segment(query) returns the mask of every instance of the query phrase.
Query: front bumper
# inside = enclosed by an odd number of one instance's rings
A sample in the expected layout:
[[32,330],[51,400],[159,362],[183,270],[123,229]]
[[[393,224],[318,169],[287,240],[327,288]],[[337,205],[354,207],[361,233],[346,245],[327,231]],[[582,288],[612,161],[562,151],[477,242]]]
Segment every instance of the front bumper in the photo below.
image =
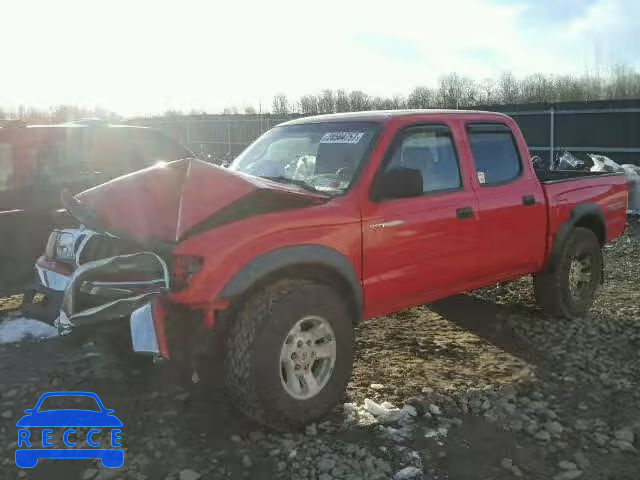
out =
[[42,321],[52,325],[59,315],[63,299],[64,291],[53,289],[36,282],[26,288],[24,292],[22,307],[22,311],[25,316]]
[[36,273],[36,281],[25,289],[23,298],[22,311],[26,316],[51,324],[58,318],[65,290],[70,280],[70,272],[63,271],[53,262],[42,257],[37,260],[35,267]]
[[[163,295],[168,289],[168,271],[165,263],[156,253],[145,252],[134,254],[117,256],[86,263],[68,275],[55,270],[55,265],[49,265],[40,258],[36,266],[39,282],[28,289],[25,295],[27,301],[23,307],[25,314],[54,324],[61,335],[70,334],[73,329],[102,324],[129,316],[132,344],[135,352],[156,354],[168,358],[168,352],[164,335],[164,321],[166,316]],[[130,280],[116,281],[112,280],[114,274],[128,273],[145,272],[144,279],[134,281]],[[33,302],[36,294],[45,295],[41,302]],[[101,280],[108,277],[109,281]]]

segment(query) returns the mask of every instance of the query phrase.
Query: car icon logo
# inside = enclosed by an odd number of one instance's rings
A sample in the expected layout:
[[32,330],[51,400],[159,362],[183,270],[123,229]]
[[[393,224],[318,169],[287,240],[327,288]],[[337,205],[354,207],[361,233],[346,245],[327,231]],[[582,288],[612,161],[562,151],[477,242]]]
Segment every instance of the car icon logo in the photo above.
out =
[[[124,462],[124,451],[121,447],[121,428],[123,424],[114,414],[114,409],[106,409],[97,395],[91,392],[73,391],[43,393],[34,408],[25,410],[26,414],[15,424],[18,428],[18,447],[15,452],[15,464],[21,468],[34,468],[40,459],[99,459],[105,468],[120,468]],[[95,401],[95,409],[66,408],[48,409],[42,406],[44,402],[51,403],[50,399],[56,400],[56,403],[68,401],[88,400],[93,407]],[[53,448],[52,438],[54,430],[63,430],[62,438],[65,448]],[[96,438],[104,431],[110,429],[108,447]],[[31,441],[35,429],[41,429],[41,442]],[[77,429],[88,430],[86,435],[81,434]],[[83,448],[85,442],[88,448]]]

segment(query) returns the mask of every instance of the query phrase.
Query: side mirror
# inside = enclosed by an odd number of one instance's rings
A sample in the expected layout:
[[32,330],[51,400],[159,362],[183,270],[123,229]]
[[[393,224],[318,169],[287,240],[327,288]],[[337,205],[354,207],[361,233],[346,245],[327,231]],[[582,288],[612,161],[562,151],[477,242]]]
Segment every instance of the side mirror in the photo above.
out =
[[375,199],[377,200],[399,198],[407,198],[423,195],[423,178],[420,170],[403,167],[397,167],[383,173],[377,185]]

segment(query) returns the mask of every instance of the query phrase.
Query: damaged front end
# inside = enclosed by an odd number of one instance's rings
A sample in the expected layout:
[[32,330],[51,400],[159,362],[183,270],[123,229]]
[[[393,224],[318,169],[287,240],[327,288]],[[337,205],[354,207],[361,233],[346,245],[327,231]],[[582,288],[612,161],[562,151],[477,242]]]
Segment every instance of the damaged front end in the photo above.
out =
[[[66,283],[59,317],[55,322],[61,334],[68,334],[74,328],[103,324],[129,317],[133,347],[135,352],[148,352],[164,358],[177,358],[187,351],[193,356],[195,350],[189,338],[203,339],[197,324],[206,324],[197,315],[212,310],[210,305],[173,304],[170,299],[172,291],[184,291],[189,288],[190,279],[203,268],[204,256],[175,256],[173,252],[182,241],[212,229],[256,215],[322,204],[328,200],[327,195],[231,171],[194,159],[185,159],[150,168],[124,176],[75,195],[63,191],[62,202],[66,209],[83,227],[68,239],[69,247],[77,242],[75,258],[69,262],[70,276],[64,278]],[[44,261],[57,261],[44,255]]]
[[[132,345],[135,352],[161,355],[161,350],[158,339],[157,326],[164,319],[156,317],[165,310],[153,305],[169,288],[169,271],[166,261],[153,251],[114,256],[88,262],[75,270],[65,290],[60,315],[55,323],[61,335],[69,334],[74,327],[90,326],[119,319],[130,315],[130,322]],[[95,305],[97,297],[106,303]]]

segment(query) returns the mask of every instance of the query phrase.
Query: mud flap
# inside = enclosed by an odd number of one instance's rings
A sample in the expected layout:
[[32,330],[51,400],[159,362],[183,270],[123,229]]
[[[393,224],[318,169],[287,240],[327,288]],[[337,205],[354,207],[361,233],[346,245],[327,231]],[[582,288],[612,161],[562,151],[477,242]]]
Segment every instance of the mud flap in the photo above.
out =
[[[74,272],[64,292],[60,314],[55,323],[61,335],[70,334],[73,328],[99,324],[130,316],[130,324],[134,351],[158,353],[159,349],[155,329],[151,302],[169,289],[169,275],[166,263],[160,256],[151,252],[140,253],[117,256],[86,263]],[[132,275],[142,280],[133,281],[104,281],[105,278]],[[88,306],[81,305],[88,298],[92,304],[99,300],[104,303]]]

